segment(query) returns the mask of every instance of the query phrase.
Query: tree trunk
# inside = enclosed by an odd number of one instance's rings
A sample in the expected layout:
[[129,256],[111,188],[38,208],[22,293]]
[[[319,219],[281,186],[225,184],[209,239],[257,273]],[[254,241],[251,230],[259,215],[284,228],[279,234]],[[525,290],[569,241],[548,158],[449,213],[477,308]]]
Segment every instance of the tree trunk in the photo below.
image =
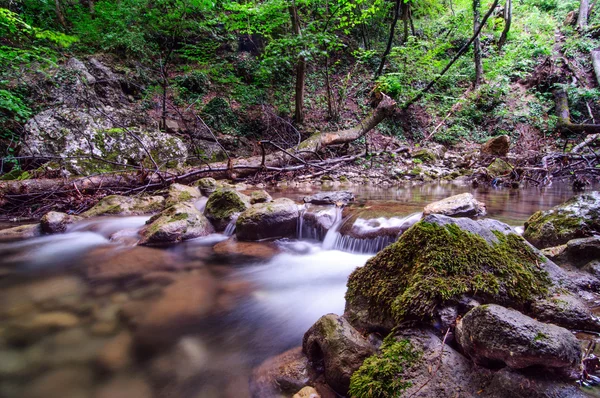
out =
[[95,5],[94,0],[88,0],[88,2],[89,12],[92,18],[92,20],[95,16]]
[[410,22],[411,32],[412,36],[416,36],[416,31],[412,15],[412,11],[411,4],[409,3],[407,4],[408,10],[408,17]]
[[402,40],[402,44],[406,43],[408,41],[409,31],[409,8],[408,3],[403,2],[401,6],[402,10],[402,16],[404,31]]
[[512,0],[506,0],[505,8],[504,11],[504,15],[505,25],[498,43],[499,49],[500,51],[506,42],[508,33],[509,33],[512,22]]
[[383,70],[385,64],[386,58],[390,52],[392,45],[395,32],[395,28],[398,20],[400,11],[400,7],[402,3],[402,0],[396,0],[394,11],[393,19],[390,28],[390,32],[386,48],[382,56],[381,62],[377,71],[375,75],[375,78],[379,77]]
[[57,18],[60,24],[65,28],[67,27],[66,20],[61,7],[60,0],[55,0],[55,10]]
[[577,23],[578,28],[583,31],[587,26],[588,20],[589,4],[589,0],[581,0],[580,3],[579,13]]
[[593,67],[599,87],[600,85],[600,51],[598,50],[592,50],[591,55]]
[[[300,124],[304,122],[304,92],[306,76],[306,61],[304,57],[300,56],[298,59],[296,66],[295,108],[295,121]],[[294,1],[289,8],[293,31],[296,36],[301,37],[300,21],[297,8]]]
[[595,134],[600,133],[600,125],[592,124],[574,124],[571,120],[567,94],[565,90],[559,89],[555,91],[556,107],[556,114],[558,119],[557,124],[557,130],[561,133],[576,133]]
[[[481,50],[481,42],[478,34],[474,41],[474,52],[475,72],[474,89],[478,88],[482,81],[483,71],[482,59]],[[480,5],[480,0],[473,0],[474,31],[475,32],[480,31],[481,22],[480,21],[480,13],[479,9]]]
[[[394,112],[397,103],[383,93],[383,98],[373,112],[363,119],[356,127],[335,132],[318,133],[301,142],[297,147],[279,151],[263,156],[258,156],[226,162],[218,162],[209,164],[205,167],[193,170],[182,175],[174,176],[170,173],[154,174],[140,180],[141,171],[70,179],[35,179],[20,181],[0,181],[0,206],[27,200],[33,197],[41,198],[56,195],[72,194],[74,192],[94,192],[103,190],[110,192],[133,192],[159,189],[167,184],[177,182],[188,183],[203,177],[224,178],[230,178],[232,170],[237,178],[253,175],[262,170],[281,171],[297,170],[313,165],[310,160],[315,158],[315,153],[328,146],[350,143],[363,136]],[[338,164],[345,159],[331,159],[318,162],[322,165]]]

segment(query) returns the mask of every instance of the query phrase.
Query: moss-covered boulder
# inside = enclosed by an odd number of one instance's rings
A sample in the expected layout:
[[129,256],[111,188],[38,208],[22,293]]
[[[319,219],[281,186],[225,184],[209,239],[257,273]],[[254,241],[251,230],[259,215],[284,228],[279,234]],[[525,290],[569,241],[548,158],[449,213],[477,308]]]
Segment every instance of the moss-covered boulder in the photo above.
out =
[[256,191],[252,191],[250,195],[250,200],[251,204],[263,203],[270,202],[273,200],[272,198],[266,191],[262,190],[258,190]]
[[539,211],[532,215],[525,224],[524,238],[539,249],[562,245],[573,239],[588,237],[600,233],[600,193],[596,191],[576,196],[566,202],[547,211]]
[[161,244],[178,242],[208,235],[214,232],[214,229],[206,217],[190,202],[183,202],[170,207],[149,220],[150,224],[143,228],[141,232],[142,238],[138,244],[144,245]]
[[296,237],[299,214],[298,204],[289,199],[285,198],[281,198],[269,203],[262,203],[254,205],[239,215],[236,224],[236,235],[239,240],[253,241],[265,239],[288,237]]
[[323,369],[325,380],[339,394],[346,395],[350,384],[350,378],[355,371],[359,369],[365,359],[374,353],[374,347],[344,318],[331,313],[320,318],[305,334],[303,340],[303,351],[314,367]]
[[82,220],[83,218],[78,216],[70,215],[60,212],[56,212],[52,211],[47,213],[41,218],[40,223],[41,228],[42,232],[46,234],[63,233],[67,231],[67,226],[75,222]]
[[456,328],[456,334],[457,340],[463,349],[476,363],[486,366],[502,363],[516,369],[538,366],[552,368],[566,368],[579,366],[581,362],[581,349],[577,338],[568,330],[558,326],[539,322],[517,311],[492,304],[477,307],[467,313],[459,322]]
[[250,201],[247,196],[234,190],[229,189],[220,188],[210,195],[204,211],[205,216],[211,221],[217,231],[223,231],[236,215],[243,212],[250,207]]
[[39,224],[29,224],[0,230],[0,242],[7,242],[20,240],[27,239],[39,236],[43,233]]
[[218,186],[219,186],[217,181],[213,178],[207,177],[209,178],[203,178],[199,180],[194,183],[194,186],[198,187],[202,194],[206,196],[210,196],[211,194],[217,190]]
[[160,212],[164,207],[165,199],[160,196],[154,196],[132,197],[117,195],[111,195],[105,197],[93,207],[87,211],[81,214],[84,217],[93,217],[107,215],[116,215],[123,216],[149,214]]
[[411,153],[412,158],[424,163],[429,163],[433,162],[438,159],[438,155],[433,151],[428,149],[421,149]]
[[202,196],[198,188],[176,183],[169,186],[168,196],[166,200],[166,207],[169,207],[175,204],[182,202],[193,202],[198,200]]
[[507,225],[494,220],[475,221],[467,218],[454,218],[438,215],[429,215],[401,235],[397,242],[388,247],[350,275],[346,297],[346,317],[355,325],[366,328],[381,328],[390,329],[400,322],[412,319],[422,321],[431,319],[436,308],[466,296],[476,297],[484,302],[509,303],[515,306],[530,304],[533,300],[546,295],[552,283],[548,273],[544,268],[544,259]]
[[487,168],[488,174],[493,177],[498,177],[510,174],[512,172],[513,168],[511,165],[502,159],[496,158]]
[[537,320],[553,324],[567,328],[591,331],[596,332],[600,331],[600,320],[595,316],[584,302],[574,295],[566,292],[561,291],[545,299],[537,300],[532,304],[531,312]]

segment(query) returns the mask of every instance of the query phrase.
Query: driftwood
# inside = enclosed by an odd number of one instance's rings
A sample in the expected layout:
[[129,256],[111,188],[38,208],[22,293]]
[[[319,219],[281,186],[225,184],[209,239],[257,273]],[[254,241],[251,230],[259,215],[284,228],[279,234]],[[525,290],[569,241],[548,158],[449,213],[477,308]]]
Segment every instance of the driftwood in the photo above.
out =
[[560,89],[555,91],[556,109],[556,113],[558,118],[557,125],[557,130],[562,133],[578,133],[595,134],[600,133],[600,125],[596,124],[578,124],[572,123],[570,115],[567,93],[564,90]]
[[[75,193],[80,196],[82,192],[87,193],[102,191],[109,193],[120,192],[132,193],[159,189],[175,182],[188,183],[203,177],[224,178],[241,178],[250,176],[262,171],[294,171],[312,167],[323,169],[342,162],[350,161],[357,158],[352,156],[334,159],[321,159],[317,153],[328,146],[350,143],[363,136],[394,112],[397,103],[384,93],[378,106],[354,128],[333,132],[318,133],[299,143],[296,147],[284,149],[267,141],[263,141],[263,155],[241,159],[231,159],[226,162],[217,162],[179,174],[166,171],[129,171],[69,179],[35,179],[20,181],[10,181],[0,182],[0,207],[22,205],[38,198]],[[265,144],[272,144],[278,150],[266,155],[264,148]]]

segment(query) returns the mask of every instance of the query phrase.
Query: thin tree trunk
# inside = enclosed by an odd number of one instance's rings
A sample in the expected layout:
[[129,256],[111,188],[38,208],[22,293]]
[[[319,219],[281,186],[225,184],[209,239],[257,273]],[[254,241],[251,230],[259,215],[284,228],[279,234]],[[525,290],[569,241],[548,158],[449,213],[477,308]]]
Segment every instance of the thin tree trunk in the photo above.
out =
[[589,0],[581,0],[580,3],[579,13],[577,23],[578,28],[583,31],[587,26],[588,20],[589,4]]
[[386,48],[382,56],[381,62],[377,71],[375,75],[375,78],[379,77],[383,70],[385,63],[387,57],[391,50],[392,45],[395,32],[395,28],[399,17],[401,2],[402,4],[402,0],[396,0],[394,9],[394,13],[392,23],[390,27],[390,32]]
[[[482,81],[483,71],[482,59],[481,50],[481,42],[478,34],[474,41],[474,50],[475,74],[474,89],[478,88]],[[475,32],[479,31],[481,27],[479,5],[480,7],[480,0],[473,0],[474,31]]]
[[59,23],[65,28],[67,27],[66,20],[63,12],[61,7],[60,0],[55,0],[55,10]]
[[407,4],[408,9],[409,19],[410,23],[411,31],[412,36],[416,36],[416,31],[412,15],[412,8],[410,3]]
[[403,2],[401,6],[402,12],[403,27],[404,29],[402,40],[402,44],[406,43],[408,41],[409,31],[409,11],[408,4]]
[[599,87],[600,85],[600,51],[598,50],[592,50],[591,55],[593,67]]
[[[304,122],[304,98],[306,74],[306,61],[304,57],[300,56],[298,59],[296,66],[296,76],[295,99],[295,121],[300,124]],[[293,31],[296,36],[301,37],[300,21],[297,8],[294,1],[289,8]]]
[[95,18],[95,5],[94,0],[88,0],[88,2],[89,12],[92,18]]
[[512,0],[506,0],[505,8],[504,11],[504,15],[505,25],[499,40],[498,45],[500,51],[507,41],[507,36],[510,30],[512,22]]
[[562,133],[578,133],[595,134],[600,133],[600,125],[594,124],[574,124],[571,120],[567,93],[562,88],[555,91],[557,121],[557,130]]

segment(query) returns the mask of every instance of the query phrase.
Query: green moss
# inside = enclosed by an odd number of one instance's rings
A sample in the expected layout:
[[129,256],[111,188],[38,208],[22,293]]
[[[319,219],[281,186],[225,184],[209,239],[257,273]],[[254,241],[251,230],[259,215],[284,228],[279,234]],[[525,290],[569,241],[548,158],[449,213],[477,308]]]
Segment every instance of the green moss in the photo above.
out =
[[349,181],[347,177],[345,176],[340,176],[339,179],[340,182],[344,183]]
[[349,392],[351,397],[358,398],[389,398],[401,396],[403,391],[412,386],[411,382],[404,379],[402,375],[421,359],[422,353],[414,349],[409,340],[396,341],[393,337],[389,336],[384,341],[381,352],[366,359],[361,367],[352,375],[351,379]]
[[540,259],[521,237],[514,234],[505,235],[495,231],[498,242],[490,245],[481,236],[464,231],[454,224],[443,226],[421,221],[405,232],[397,242],[385,249],[369,261],[366,266],[356,270],[350,275],[346,297],[349,307],[356,300],[367,300],[369,312],[375,316],[400,322],[407,319],[426,319],[431,317],[436,306],[460,297],[465,294],[484,297],[493,303],[497,298],[505,301],[507,297],[518,303],[530,303],[535,297],[546,296],[550,282],[547,274],[539,265]]
[[239,213],[245,211],[249,206],[249,205],[238,192],[228,189],[218,189],[210,196],[206,206],[206,213],[210,218],[223,220],[228,218],[235,213]]
[[419,175],[421,174],[423,170],[419,167],[414,167],[409,173],[409,174],[414,176]]
[[331,176],[327,175],[323,175],[321,178],[321,181],[333,181],[333,178]]
[[437,157],[432,151],[426,149],[422,149],[412,153],[413,162],[423,163],[424,162],[431,162],[435,161]]
[[168,222],[174,222],[183,220],[187,220],[189,217],[190,216],[186,213],[178,213],[172,216],[171,216]]
[[538,332],[534,339],[534,343],[535,342],[548,339],[548,336],[545,334],[541,332]]

